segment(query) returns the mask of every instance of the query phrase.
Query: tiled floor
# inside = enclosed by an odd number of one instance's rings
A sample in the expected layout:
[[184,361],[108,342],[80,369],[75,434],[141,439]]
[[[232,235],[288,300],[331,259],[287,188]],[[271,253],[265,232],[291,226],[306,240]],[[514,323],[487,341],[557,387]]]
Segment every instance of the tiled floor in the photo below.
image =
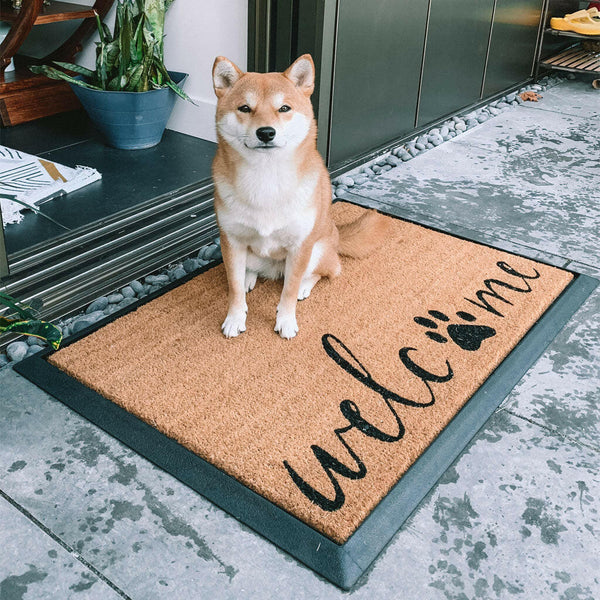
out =
[[[131,598],[135,600],[205,598],[255,598],[332,599],[350,596],[359,599],[441,599],[500,598],[593,600],[600,597],[600,408],[600,291],[596,291],[531,369],[351,592],[342,592],[263,539],[6,368],[0,372],[0,599]],[[391,206],[401,214],[459,234],[600,277],[600,109],[600,94],[584,83],[573,80],[548,91],[541,103],[520,106],[354,190],[354,196],[369,204]]]

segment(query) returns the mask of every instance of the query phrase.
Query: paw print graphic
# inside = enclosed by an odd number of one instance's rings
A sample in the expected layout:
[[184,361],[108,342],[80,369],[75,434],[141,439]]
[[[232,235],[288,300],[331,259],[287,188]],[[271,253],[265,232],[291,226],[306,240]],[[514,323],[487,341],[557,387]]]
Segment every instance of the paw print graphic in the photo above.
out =
[[[426,336],[439,343],[447,343],[449,339],[459,346],[462,350],[475,351],[479,349],[483,341],[496,335],[496,330],[490,326],[474,324],[476,317],[469,313],[462,311],[456,312],[456,316],[465,323],[450,323],[450,318],[442,312],[435,310],[427,311],[431,318],[418,316],[413,319],[416,323],[428,329],[425,333]],[[446,329],[446,336],[439,332],[440,325],[437,322],[442,322]]]

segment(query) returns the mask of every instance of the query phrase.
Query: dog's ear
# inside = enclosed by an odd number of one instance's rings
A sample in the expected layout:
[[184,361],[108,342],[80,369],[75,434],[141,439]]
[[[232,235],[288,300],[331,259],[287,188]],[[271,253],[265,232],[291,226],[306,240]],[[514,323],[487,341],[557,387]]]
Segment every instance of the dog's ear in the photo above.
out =
[[235,64],[225,57],[219,56],[215,60],[212,73],[213,75],[213,83],[216,96],[220,98],[232,87],[243,74],[243,73]]
[[307,96],[309,96],[313,93],[315,80],[315,68],[313,60],[310,54],[304,54],[297,59],[283,74]]

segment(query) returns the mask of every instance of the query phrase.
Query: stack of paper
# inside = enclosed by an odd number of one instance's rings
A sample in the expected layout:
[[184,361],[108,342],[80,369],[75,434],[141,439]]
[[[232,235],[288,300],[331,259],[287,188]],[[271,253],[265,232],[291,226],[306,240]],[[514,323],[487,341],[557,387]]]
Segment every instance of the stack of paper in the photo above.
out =
[[45,202],[78,189],[101,178],[101,174],[93,168],[79,166],[72,168],[0,145],[0,202],[4,224],[18,223],[23,219],[22,211],[36,207]]

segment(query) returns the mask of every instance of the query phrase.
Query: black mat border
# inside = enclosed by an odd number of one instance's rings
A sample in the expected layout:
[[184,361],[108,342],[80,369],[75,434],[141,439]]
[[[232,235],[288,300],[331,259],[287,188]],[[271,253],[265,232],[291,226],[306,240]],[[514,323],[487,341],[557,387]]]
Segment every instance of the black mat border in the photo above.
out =
[[[456,459],[516,384],[534,363],[599,283],[592,277],[570,271],[575,277],[542,316],[475,393],[440,434],[344,544],[339,545],[152,427],[45,361],[54,350],[47,349],[16,364],[14,370],[34,383],[73,410],[184,483],[233,516],[338,586],[348,590],[377,557],[447,469]],[[68,346],[107,324],[174,289],[220,263],[219,261],[207,265],[66,339],[62,347]],[[392,214],[383,213],[394,218],[517,256],[522,255],[463,237]],[[545,261],[522,256],[540,263]]]

